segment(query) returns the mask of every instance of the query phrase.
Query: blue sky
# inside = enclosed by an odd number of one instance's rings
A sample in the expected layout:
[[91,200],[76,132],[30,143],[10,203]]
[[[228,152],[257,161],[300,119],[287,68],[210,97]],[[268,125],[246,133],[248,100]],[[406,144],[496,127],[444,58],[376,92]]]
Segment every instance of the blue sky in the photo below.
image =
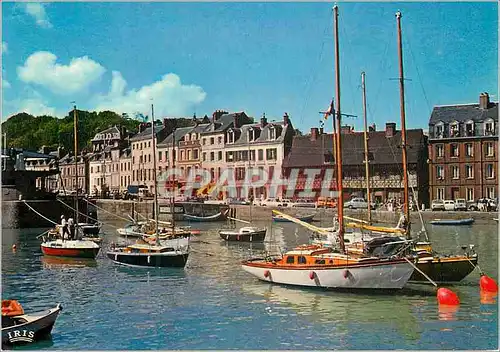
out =
[[[4,3],[2,9],[3,119],[22,110],[37,115],[45,113],[62,116],[72,107],[71,100],[84,110],[113,110],[120,113],[148,112],[150,102],[154,102],[157,117],[174,116],[210,115],[214,110],[243,111],[258,119],[264,112],[269,120],[280,119],[286,111],[297,129],[305,131],[319,124],[321,117],[318,112],[326,109],[334,93],[334,64],[332,3],[74,3]],[[488,91],[493,100],[498,101],[498,22],[497,3],[423,2],[399,3],[393,2],[371,3],[339,2],[341,69],[341,103],[343,112],[359,116],[343,121],[362,129],[361,71],[366,71],[368,121],[382,128],[387,120],[399,123],[399,93],[398,78],[397,39],[395,12],[399,10],[403,13],[402,22],[405,76],[412,80],[405,83],[407,128],[426,128],[432,107],[438,105],[478,102],[479,92]]]

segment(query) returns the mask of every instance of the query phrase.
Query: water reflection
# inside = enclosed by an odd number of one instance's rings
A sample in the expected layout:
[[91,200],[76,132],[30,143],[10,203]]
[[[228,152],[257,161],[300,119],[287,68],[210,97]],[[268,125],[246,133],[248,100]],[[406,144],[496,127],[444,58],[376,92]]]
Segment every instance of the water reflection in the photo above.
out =
[[74,268],[83,267],[97,267],[97,262],[95,259],[87,258],[69,258],[65,257],[45,256],[41,257],[42,264],[44,269],[58,269],[68,267],[76,267]]
[[459,310],[459,305],[439,305],[438,308],[438,314],[439,320],[448,321],[452,321],[457,320],[456,315]]

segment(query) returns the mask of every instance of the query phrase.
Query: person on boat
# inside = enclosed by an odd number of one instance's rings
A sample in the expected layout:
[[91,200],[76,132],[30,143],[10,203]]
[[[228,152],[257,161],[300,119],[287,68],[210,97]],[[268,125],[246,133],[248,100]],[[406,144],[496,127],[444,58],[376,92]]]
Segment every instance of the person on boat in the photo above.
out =
[[74,221],[72,217],[69,217],[67,223],[69,230],[69,238],[71,239],[75,239],[75,226]]
[[401,213],[397,226],[397,228],[404,229],[406,232],[408,225],[408,221],[407,223],[406,217],[404,213]]
[[61,235],[63,239],[66,236],[64,235],[69,235],[68,226],[67,227],[67,222],[64,215],[61,215]]

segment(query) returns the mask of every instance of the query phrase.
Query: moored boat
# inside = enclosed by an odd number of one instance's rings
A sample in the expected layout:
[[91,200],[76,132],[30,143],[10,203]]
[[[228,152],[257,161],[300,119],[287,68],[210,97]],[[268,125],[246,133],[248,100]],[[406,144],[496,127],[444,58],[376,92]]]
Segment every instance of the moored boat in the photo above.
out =
[[267,233],[267,229],[265,229],[254,227],[243,227],[237,230],[220,230],[219,234],[221,238],[227,241],[252,242],[263,242]]
[[84,235],[98,235],[100,231],[101,227],[101,225],[97,223],[93,224],[89,223],[78,223],[78,227],[83,231]]
[[120,248],[113,248],[107,252],[107,257],[116,263],[130,266],[145,267],[177,267],[181,268],[186,265],[189,255],[189,249],[182,249],[170,246],[141,244],[134,244],[132,245]]
[[42,339],[50,334],[58,316],[62,308],[59,304],[55,307],[44,311],[29,314],[25,314],[24,310],[17,300],[2,300],[2,345],[13,345],[34,342]]
[[[312,215],[301,216],[295,217],[299,220],[305,222],[309,222],[313,221],[315,214],[310,214]],[[272,218],[274,222],[291,222],[290,220],[280,215],[275,215],[273,214]]]
[[184,218],[184,220],[195,222],[212,222],[225,220],[225,213],[221,212],[208,216],[199,216],[188,214],[183,214]]
[[434,219],[430,221],[430,224],[435,225],[446,225],[450,226],[463,225],[469,225],[473,223],[475,219],[471,218],[468,218],[464,219]]
[[99,254],[100,246],[96,242],[87,240],[64,240],[59,238],[59,239],[44,241],[41,245],[41,249],[44,255],[55,256],[67,257],[82,258],[94,258]]

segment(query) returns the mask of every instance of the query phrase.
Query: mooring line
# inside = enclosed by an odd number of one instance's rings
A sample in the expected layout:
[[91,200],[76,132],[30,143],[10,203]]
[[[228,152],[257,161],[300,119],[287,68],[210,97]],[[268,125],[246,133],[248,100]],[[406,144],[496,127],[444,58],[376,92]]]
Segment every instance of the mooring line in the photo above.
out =
[[120,219],[124,220],[128,222],[131,220],[129,219],[127,219],[111,212],[104,209],[105,208],[100,207],[93,203],[92,203],[86,199],[83,199],[89,204],[90,204],[103,211]]
[[[79,212],[77,212],[81,215],[87,217],[87,218],[95,221],[101,225],[101,227],[104,223],[103,222],[99,222],[98,219],[93,218],[83,213]],[[77,210],[73,208],[59,199],[57,199],[57,200],[70,209],[74,211],[76,211]],[[109,224],[106,225],[112,227],[118,230],[119,227]]]
[[41,217],[50,222],[54,225],[57,225],[57,223],[46,217],[37,211],[33,208],[24,200],[22,201],[34,212]]

